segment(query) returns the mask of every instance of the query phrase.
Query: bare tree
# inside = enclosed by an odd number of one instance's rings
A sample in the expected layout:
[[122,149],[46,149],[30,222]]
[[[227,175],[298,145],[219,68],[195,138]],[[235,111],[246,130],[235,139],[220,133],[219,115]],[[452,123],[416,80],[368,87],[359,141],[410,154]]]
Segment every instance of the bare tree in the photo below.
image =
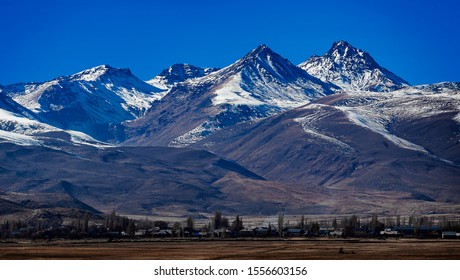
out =
[[305,218],[303,214],[301,217],[300,226],[299,224],[301,230],[305,229]]
[[334,229],[335,231],[338,227],[337,219],[335,217],[332,222],[332,226]]
[[84,232],[88,232],[89,226],[89,222],[90,216],[88,212],[85,212],[84,216],[83,217],[83,230]]
[[216,211],[218,212],[215,212],[215,215],[213,220],[214,228],[214,229],[218,229],[222,227],[222,213],[220,211]]
[[231,229],[234,231],[241,231],[239,230],[243,229],[243,225],[242,220],[239,216],[238,214],[235,219],[232,223]]
[[283,233],[284,216],[284,213],[279,213],[278,218],[278,232],[280,237],[282,237]]
[[193,230],[194,228],[194,221],[192,217],[190,215],[187,219],[186,223],[186,227],[189,229]]
[[135,221],[133,219],[129,219],[129,221],[127,231],[129,232],[127,232],[129,236],[133,237],[135,235],[136,229]]

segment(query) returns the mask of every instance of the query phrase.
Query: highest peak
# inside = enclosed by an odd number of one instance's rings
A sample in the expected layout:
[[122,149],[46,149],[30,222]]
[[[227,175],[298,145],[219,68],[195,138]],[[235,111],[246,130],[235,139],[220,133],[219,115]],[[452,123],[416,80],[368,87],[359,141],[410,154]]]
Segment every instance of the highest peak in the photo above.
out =
[[400,88],[408,83],[390,71],[382,67],[372,58],[370,54],[353,46],[348,42],[341,40],[333,43],[329,51],[324,56],[312,56],[306,61],[300,64],[299,67],[323,81],[335,83],[344,89],[358,90],[383,91],[388,91]]
[[347,42],[342,40],[343,41],[340,41],[334,42],[332,46],[328,52],[329,55],[338,55],[343,57],[346,56],[351,56],[358,55],[362,56],[365,52],[353,46]]
[[275,54],[274,53],[269,47],[264,44],[260,45],[254,49],[245,56],[245,58],[256,57],[266,57],[271,54]]
[[334,42],[332,46],[328,52],[327,52],[326,56],[332,58],[336,62],[350,59],[358,63],[359,61],[369,67],[374,68],[378,67],[378,65],[368,52],[366,52],[353,46],[349,43],[342,40]]
[[259,50],[270,49],[266,44],[262,44],[260,45],[256,48],[255,49],[255,50]]
[[333,43],[332,48],[334,49],[346,47],[354,48],[356,48],[351,45],[351,44],[346,41],[343,40],[337,41]]
[[258,64],[262,63],[266,63],[270,61],[275,61],[286,60],[278,54],[276,53],[267,46],[264,44],[262,44],[245,55],[243,58],[239,60],[238,65],[243,64],[251,64],[255,63]]

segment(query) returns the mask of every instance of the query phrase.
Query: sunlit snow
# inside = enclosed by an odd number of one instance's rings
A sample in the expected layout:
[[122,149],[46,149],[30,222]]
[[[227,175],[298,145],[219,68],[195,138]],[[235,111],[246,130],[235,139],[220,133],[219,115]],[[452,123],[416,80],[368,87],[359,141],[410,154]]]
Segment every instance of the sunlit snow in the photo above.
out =
[[212,100],[215,106],[222,104],[245,105],[260,105],[264,104],[264,103],[252,97],[250,93],[242,89],[240,85],[242,81],[241,80],[241,76],[235,75],[230,79],[223,85],[214,92],[215,96]]

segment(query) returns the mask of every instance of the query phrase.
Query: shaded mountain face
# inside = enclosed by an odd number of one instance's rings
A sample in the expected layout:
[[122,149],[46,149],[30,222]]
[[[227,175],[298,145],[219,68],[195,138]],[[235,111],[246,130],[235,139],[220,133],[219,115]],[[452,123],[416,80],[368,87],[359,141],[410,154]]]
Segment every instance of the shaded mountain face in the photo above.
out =
[[[222,158],[206,151],[178,148],[150,147],[123,147],[100,149],[82,146],[59,150],[35,146],[21,146],[0,143],[0,179],[2,183],[0,191],[0,209],[9,209],[8,213],[2,212],[0,215],[27,216],[33,216],[39,213],[46,213],[63,217],[70,216],[77,217],[78,211],[87,211],[96,215],[101,212],[108,213],[114,210],[118,213],[128,215],[151,215],[163,217],[207,216],[216,211],[222,211],[229,215],[276,215],[281,211],[292,213],[327,214],[385,213],[392,215],[404,213],[428,213],[434,210],[438,213],[458,213],[460,207],[451,192],[444,192],[444,180],[440,181],[436,196],[410,189],[398,189],[382,190],[368,182],[369,187],[350,186],[342,187],[337,185],[329,187],[315,185],[314,181],[305,181],[300,184],[294,184],[270,181],[250,171],[236,163]],[[438,175],[436,168],[431,168],[434,175]],[[442,201],[441,197],[446,197],[449,201]],[[355,166],[358,170],[366,166]],[[385,179],[382,174],[378,179]],[[396,164],[404,165],[403,161]]]
[[[254,124],[246,123],[220,131],[198,143],[194,147],[207,149],[238,162],[247,168],[270,180],[300,184],[306,187],[317,186],[336,192],[336,203],[344,203],[338,193],[346,190],[348,195],[355,195],[372,190],[388,195],[394,192],[403,192],[422,203],[431,204],[429,211],[437,212],[436,203],[455,206],[460,202],[460,189],[458,183],[460,179],[460,97],[459,84],[451,84],[432,86],[413,87],[385,94],[375,93],[337,94],[322,98],[311,104],[272,117]],[[375,198],[375,202],[385,204],[389,202],[382,197]]]
[[77,145],[90,145],[103,147],[108,145],[96,140],[90,136],[78,131],[66,130],[50,125],[42,121],[39,115],[22,106],[9,97],[5,92],[0,92],[0,143],[14,143],[18,145],[31,146],[31,145],[53,147],[57,148],[62,146]]
[[160,74],[146,82],[156,87],[167,90],[176,84],[191,79],[202,77],[207,75],[220,69],[218,68],[204,68],[198,67],[188,64],[174,64],[168,68],[163,70]]
[[218,210],[228,213],[252,214],[261,213],[274,216],[289,200],[293,209],[310,203],[317,195],[304,192],[306,198],[296,198],[296,188],[282,184],[271,182],[231,161],[226,160],[206,151],[157,147],[123,147],[100,149],[85,146],[75,147],[66,151],[34,146],[22,146],[0,143],[0,179],[2,183],[0,191],[0,208],[15,205],[14,211],[21,211],[23,207],[30,209],[42,209],[73,208],[95,212],[100,211],[108,213],[113,210],[123,214],[180,216],[208,214]]
[[406,81],[379,65],[368,53],[356,48],[344,41],[339,41],[334,43],[330,50],[324,56],[313,56],[298,66],[303,69],[313,76],[318,78],[325,82],[331,82],[338,86],[343,90],[360,91],[375,91],[382,92],[391,91],[410,85]]
[[1,109],[14,113],[22,114],[21,113],[20,105],[13,101],[6,93],[0,85],[0,109]]
[[198,79],[188,80],[173,87],[168,94],[152,107],[144,118],[126,124],[126,145],[158,145],[182,147],[196,142],[221,129],[241,122],[263,118],[309,102],[322,96],[331,94],[338,88],[331,84],[322,82],[308,74],[268,48],[263,44],[233,64],[225,68]]
[[135,119],[142,116],[155,100],[161,98],[160,90],[144,82],[133,76],[129,69],[118,69],[103,65],[69,76],[61,77],[51,81],[43,83],[16,84],[4,87],[4,91],[16,102],[34,113],[41,121],[59,128],[81,131],[103,141],[110,141],[115,139],[117,126],[123,121]]

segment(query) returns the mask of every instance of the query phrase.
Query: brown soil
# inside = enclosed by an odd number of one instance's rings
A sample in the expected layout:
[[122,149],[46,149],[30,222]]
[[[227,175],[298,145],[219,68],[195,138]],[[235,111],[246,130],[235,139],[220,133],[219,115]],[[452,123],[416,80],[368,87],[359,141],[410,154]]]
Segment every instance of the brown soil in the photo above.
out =
[[[209,259],[316,259],[320,260],[347,259],[357,260],[378,259],[460,259],[460,240],[349,240],[321,239],[293,239],[289,240],[250,240],[196,241],[144,241],[102,242],[98,241],[68,242],[61,241],[50,243],[0,243],[0,259],[135,259],[196,259],[200,260]],[[338,254],[341,247],[345,254]]]

